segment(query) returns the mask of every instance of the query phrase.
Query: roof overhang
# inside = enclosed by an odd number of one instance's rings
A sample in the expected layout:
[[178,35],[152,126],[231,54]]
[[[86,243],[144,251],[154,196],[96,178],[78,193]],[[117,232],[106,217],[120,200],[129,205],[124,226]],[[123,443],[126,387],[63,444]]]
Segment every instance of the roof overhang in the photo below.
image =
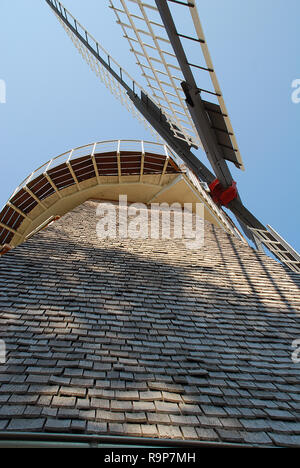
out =
[[241,236],[232,222],[214,202],[193,173],[185,167],[175,154],[166,145],[134,140],[127,141],[115,140],[96,143],[73,149],[49,161],[31,174],[15,191],[0,213],[0,246],[14,247],[21,244],[43,228],[89,199],[118,201],[120,195],[126,195],[129,202],[141,202],[146,204],[167,202],[168,203],[192,203],[194,212],[197,203],[204,203],[204,218],[211,223],[235,235]]

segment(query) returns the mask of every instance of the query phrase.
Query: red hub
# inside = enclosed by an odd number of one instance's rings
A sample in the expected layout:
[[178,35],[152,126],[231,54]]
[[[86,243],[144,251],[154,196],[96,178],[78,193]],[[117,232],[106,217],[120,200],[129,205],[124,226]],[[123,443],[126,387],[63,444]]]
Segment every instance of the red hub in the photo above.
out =
[[226,206],[234,199],[238,196],[237,195],[236,183],[234,180],[231,186],[225,189],[223,187],[218,179],[215,179],[209,186],[212,198],[216,204]]

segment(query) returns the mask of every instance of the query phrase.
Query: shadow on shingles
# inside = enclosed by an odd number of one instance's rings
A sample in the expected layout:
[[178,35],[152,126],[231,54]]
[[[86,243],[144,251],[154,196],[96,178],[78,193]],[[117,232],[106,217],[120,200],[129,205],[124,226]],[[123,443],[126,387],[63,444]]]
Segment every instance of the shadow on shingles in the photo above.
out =
[[[181,415],[190,415],[186,404],[199,405],[210,416],[219,416],[234,420],[239,412],[233,411],[239,399],[261,398],[265,387],[259,382],[248,384],[251,372],[271,375],[274,381],[280,381],[282,363],[287,364],[293,332],[290,327],[297,318],[293,311],[287,306],[286,325],[282,320],[282,313],[275,307],[265,305],[245,262],[239,259],[241,271],[251,290],[250,295],[239,291],[237,286],[225,288],[219,278],[226,278],[226,264],[216,267],[198,264],[194,271],[182,262],[168,261],[160,254],[154,259],[126,251],[122,248],[105,245],[101,247],[75,242],[68,235],[56,239],[54,233],[49,240],[46,235],[38,236],[6,255],[0,262],[0,310],[8,325],[2,323],[8,351],[8,363],[0,368],[1,396],[10,393],[10,398],[19,395],[17,386],[38,385],[37,393],[32,395],[27,406],[33,414],[42,408],[44,412],[41,417],[57,417],[56,410],[42,390],[56,384],[64,388],[64,379],[79,378],[92,379],[86,393],[100,383],[99,390],[103,397],[110,386],[99,382],[111,382],[115,391],[130,389],[165,391],[164,401],[174,405],[179,394],[182,402]],[[281,291],[274,278],[262,264],[265,276],[289,307],[293,305]],[[17,405],[18,398],[2,402],[0,417],[5,420],[5,410]],[[91,415],[82,402],[88,398],[81,396],[80,419],[90,421]],[[75,417],[74,412],[62,406],[60,418]],[[54,326],[56,317],[64,321],[69,328],[60,330]],[[292,362],[290,368],[290,384],[295,385]],[[257,417],[265,415],[258,402]],[[20,417],[7,411],[7,420]],[[232,243],[232,251],[239,258],[236,246]],[[279,349],[278,362],[273,356]],[[153,412],[148,404],[148,412]],[[160,416],[162,424],[165,416]],[[279,389],[273,390],[275,396]],[[74,432],[82,430],[73,428]]]

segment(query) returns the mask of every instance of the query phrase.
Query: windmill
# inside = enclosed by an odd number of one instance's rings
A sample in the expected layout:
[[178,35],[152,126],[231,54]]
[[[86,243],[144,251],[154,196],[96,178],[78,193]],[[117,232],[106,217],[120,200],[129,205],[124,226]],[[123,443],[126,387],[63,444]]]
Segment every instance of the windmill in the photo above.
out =
[[[158,141],[116,140],[96,142],[72,149],[50,160],[34,171],[19,185],[0,213],[0,274],[0,389],[0,446],[77,446],[107,448],[105,455],[117,446],[159,448],[182,448],[195,459],[196,449],[204,447],[300,447],[299,410],[299,283],[300,257],[271,227],[265,227],[242,203],[230,170],[230,163],[244,170],[242,159],[209,53],[194,1],[111,0],[110,5],[148,85],[148,92],[118,64],[58,0],[46,0],[84,59],[112,94],[148,129]],[[149,215],[153,201],[184,204],[202,202],[206,244],[202,250],[185,248],[181,236],[133,236],[121,234],[98,239],[99,207],[110,206],[114,226],[119,225],[123,210],[117,199],[125,193],[133,203],[141,202]],[[246,236],[260,249],[262,243],[285,265],[286,269],[262,253],[251,249],[224,207],[237,218]],[[191,22],[186,32],[181,30],[171,6],[185,13]],[[211,170],[195,155],[195,148],[202,148],[210,162]]]
[[[262,244],[279,260],[296,272],[300,272],[300,255],[270,226],[265,227],[243,204],[230,170],[230,164],[234,164],[238,169],[244,170],[244,165],[209,51],[195,1],[161,0],[149,0],[145,3],[141,0],[109,0],[109,5],[113,11],[150,91],[145,91],[141,85],[125,71],[59,0],[46,0],[81,55],[106,86],[127,108],[136,117],[161,141],[166,143],[179,157],[187,167],[208,190],[212,200],[222,212],[223,206],[230,210],[237,219],[248,239],[254,243],[257,249],[263,251]],[[175,4],[189,17],[191,33],[187,35],[180,32],[180,25],[171,11],[170,4]],[[203,148],[211,167],[212,171],[193,153],[193,149]],[[191,53],[191,43],[196,49],[196,55]]]

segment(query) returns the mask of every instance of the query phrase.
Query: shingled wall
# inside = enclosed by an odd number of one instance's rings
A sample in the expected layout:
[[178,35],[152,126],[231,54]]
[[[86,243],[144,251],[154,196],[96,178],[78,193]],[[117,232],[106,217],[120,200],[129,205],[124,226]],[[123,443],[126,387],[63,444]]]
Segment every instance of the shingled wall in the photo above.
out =
[[6,341],[8,362],[0,366],[0,431],[28,431],[125,435],[130,436],[291,446],[300,445],[300,365],[291,361],[292,341],[300,337],[299,307],[300,303],[299,290],[300,277],[266,256],[250,248],[237,239],[206,223],[204,251],[188,250],[182,240],[99,240],[96,235],[96,202],[90,200],[0,259],[0,338]]

